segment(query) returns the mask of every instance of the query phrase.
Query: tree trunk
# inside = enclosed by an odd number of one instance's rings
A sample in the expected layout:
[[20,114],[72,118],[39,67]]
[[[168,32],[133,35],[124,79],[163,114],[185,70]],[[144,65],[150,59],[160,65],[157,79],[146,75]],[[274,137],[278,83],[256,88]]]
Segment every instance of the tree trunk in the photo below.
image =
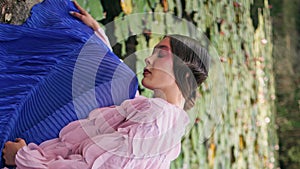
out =
[[276,102],[277,114],[277,124],[279,127],[278,131],[280,147],[280,167],[283,169],[298,169],[300,165],[300,143],[299,139],[300,135],[299,123],[300,119],[300,69],[299,65],[300,61],[300,37],[299,39],[300,31],[300,4],[299,0],[272,0],[274,10],[272,10],[274,33],[273,37],[274,41],[274,50],[273,54],[274,60],[274,68],[276,83],[276,92],[277,98]]
[[19,25],[23,23],[27,18],[29,16],[30,10],[33,5],[42,1],[43,0],[0,0],[0,11],[1,9],[0,18],[0,22],[5,23],[13,24],[15,25]]

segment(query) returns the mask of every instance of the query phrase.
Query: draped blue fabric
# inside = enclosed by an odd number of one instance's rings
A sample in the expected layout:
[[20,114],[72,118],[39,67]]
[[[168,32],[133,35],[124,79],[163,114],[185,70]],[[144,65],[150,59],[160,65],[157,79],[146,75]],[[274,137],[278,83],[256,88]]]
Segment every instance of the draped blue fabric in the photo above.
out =
[[31,15],[23,25],[18,26],[14,25],[0,24],[0,138],[1,154],[5,142],[9,140],[14,140],[18,137],[23,138],[28,142],[34,142],[38,144],[46,140],[57,137],[60,129],[70,122],[81,118],[85,118],[93,108],[120,104],[124,99],[133,98],[137,89],[137,80],[135,74],[111,52],[105,44],[94,34],[93,30],[88,27],[78,20],[69,15],[69,11],[76,11],[72,2],[68,0],[43,0],[45,1],[34,6],[31,12]]

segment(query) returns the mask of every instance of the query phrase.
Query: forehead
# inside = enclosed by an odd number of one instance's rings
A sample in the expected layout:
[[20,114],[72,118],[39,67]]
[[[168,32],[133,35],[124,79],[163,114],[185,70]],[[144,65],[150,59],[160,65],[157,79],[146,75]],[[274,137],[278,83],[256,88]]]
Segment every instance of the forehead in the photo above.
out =
[[170,42],[170,38],[168,37],[166,37],[160,41],[154,48],[155,49],[160,49],[164,50],[171,51]]

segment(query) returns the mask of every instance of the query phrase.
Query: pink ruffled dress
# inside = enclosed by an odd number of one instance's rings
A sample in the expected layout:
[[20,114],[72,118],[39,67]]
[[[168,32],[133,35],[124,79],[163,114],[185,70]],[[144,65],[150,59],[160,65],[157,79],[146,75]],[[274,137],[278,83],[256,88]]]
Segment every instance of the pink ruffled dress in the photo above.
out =
[[38,145],[31,143],[19,150],[16,157],[17,168],[22,169],[42,169],[46,168],[53,169],[116,169],[166,169],[170,167],[170,162],[178,157],[181,147],[181,139],[185,132],[186,127],[189,122],[188,114],[183,110],[159,98],[148,98],[139,96],[133,99],[124,101],[120,106],[115,106],[95,109],[90,113],[88,118],[72,122],[61,130],[58,138],[50,140]]

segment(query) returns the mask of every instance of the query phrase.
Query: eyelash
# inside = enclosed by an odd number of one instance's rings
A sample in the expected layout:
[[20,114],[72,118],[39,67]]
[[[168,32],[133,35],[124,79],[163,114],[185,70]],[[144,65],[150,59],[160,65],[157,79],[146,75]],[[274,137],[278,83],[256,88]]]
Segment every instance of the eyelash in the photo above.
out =
[[159,55],[158,54],[158,58],[163,58],[165,56]]
[[[165,56],[165,55],[160,53],[163,53],[160,51],[158,51],[157,57],[160,58],[166,57]],[[153,51],[152,55],[153,55],[157,52]]]
[[163,58],[165,56],[161,54],[161,52],[158,53],[158,58]]

